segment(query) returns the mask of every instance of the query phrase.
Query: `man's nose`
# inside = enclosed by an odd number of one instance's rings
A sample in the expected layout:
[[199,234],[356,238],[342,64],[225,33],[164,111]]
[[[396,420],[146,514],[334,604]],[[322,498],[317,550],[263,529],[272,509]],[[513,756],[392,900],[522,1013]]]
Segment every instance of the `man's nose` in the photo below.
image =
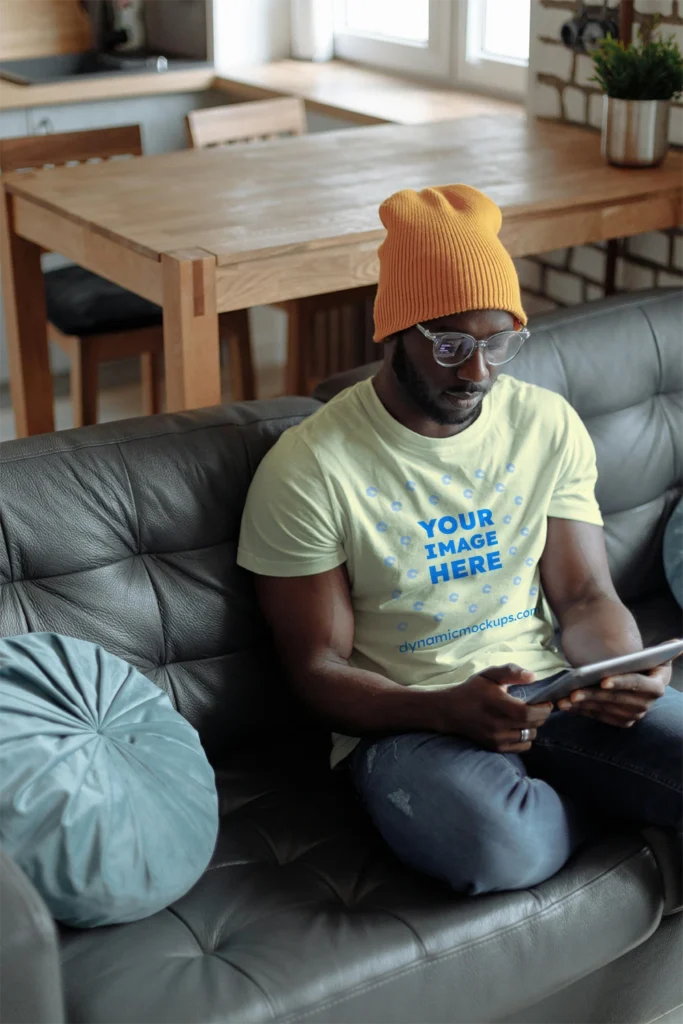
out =
[[466,380],[476,383],[483,382],[489,378],[489,370],[485,358],[483,349],[477,348],[470,358],[458,368],[457,375],[459,379]]

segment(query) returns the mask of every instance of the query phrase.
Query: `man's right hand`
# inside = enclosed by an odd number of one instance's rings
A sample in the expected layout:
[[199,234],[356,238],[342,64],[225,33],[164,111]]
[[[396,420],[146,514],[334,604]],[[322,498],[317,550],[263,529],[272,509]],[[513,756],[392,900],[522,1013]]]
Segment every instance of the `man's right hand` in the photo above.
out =
[[[522,753],[530,749],[538,728],[546,721],[553,707],[551,703],[529,705],[507,693],[507,687],[533,683],[534,674],[514,664],[488,668],[459,685],[440,691],[434,691],[437,729],[441,732],[465,736],[486,749],[502,753]],[[521,732],[524,728],[530,730],[530,738],[522,743]]]

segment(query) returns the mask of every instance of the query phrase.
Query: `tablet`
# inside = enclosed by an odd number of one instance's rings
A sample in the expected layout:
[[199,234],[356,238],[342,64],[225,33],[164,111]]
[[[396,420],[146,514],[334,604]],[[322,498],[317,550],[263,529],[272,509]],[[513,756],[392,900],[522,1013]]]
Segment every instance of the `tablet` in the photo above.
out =
[[675,639],[654,647],[647,648],[638,652],[592,664],[571,669],[549,682],[547,686],[538,688],[527,698],[526,702],[532,704],[547,702],[554,702],[569,695],[574,690],[597,685],[605,678],[612,675],[646,671],[665,663],[679,656],[683,651],[683,640]]

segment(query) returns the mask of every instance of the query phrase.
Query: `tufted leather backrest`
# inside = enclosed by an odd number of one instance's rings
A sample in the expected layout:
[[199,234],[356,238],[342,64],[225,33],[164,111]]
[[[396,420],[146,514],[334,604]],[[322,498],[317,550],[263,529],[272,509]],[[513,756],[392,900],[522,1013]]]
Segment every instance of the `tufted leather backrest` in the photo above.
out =
[[236,551],[243,505],[256,465],[281,432],[319,407],[311,398],[287,398],[226,406],[190,413],[124,421],[0,444],[0,634],[7,636],[32,631],[54,631],[96,642],[135,665],[170,694],[176,707],[199,731],[208,754],[218,762],[236,741],[270,729],[273,736],[302,722],[301,712],[289,698],[254,597],[250,575],[236,565]]
[[[604,518],[610,568],[621,598],[628,601],[665,586],[662,558],[662,533],[670,512],[681,493],[683,472],[683,292],[678,289],[663,289],[649,292],[630,293],[532,318],[530,323],[531,339],[504,371],[517,378],[549,388],[567,398],[585,422],[595,444],[599,476],[597,494]],[[375,372],[379,362],[333,378],[316,388],[315,396],[324,402],[346,386]]]
[[529,342],[510,366],[514,377],[545,386],[563,395],[578,412],[591,434],[596,450],[598,469],[597,497],[603,514],[611,571],[620,596],[627,601],[665,585],[661,553],[664,525],[681,491],[683,472],[683,292],[672,289],[648,294],[631,293],[586,306],[561,310],[537,319]]

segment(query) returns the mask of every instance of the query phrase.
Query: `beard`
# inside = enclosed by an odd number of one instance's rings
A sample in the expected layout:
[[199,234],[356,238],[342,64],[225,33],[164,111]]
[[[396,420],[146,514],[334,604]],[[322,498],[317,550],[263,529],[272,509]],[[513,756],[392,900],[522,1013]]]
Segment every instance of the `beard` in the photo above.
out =
[[[468,426],[477,419],[481,411],[483,398],[474,409],[467,410],[455,408],[443,391],[435,389],[420,372],[408,355],[402,336],[397,335],[391,365],[395,375],[404,392],[416,407],[427,417],[440,425],[453,425]],[[463,395],[486,394],[491,387],[477,387],[463,383],[463,387],[459,388]]]

